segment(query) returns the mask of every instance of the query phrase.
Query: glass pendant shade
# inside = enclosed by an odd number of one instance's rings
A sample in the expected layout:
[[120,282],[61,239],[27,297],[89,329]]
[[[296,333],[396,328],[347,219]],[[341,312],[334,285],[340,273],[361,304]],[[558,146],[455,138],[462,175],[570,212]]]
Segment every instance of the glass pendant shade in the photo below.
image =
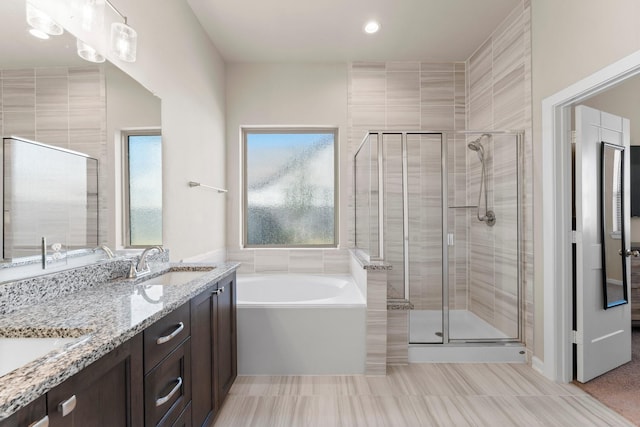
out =
[[28,24],[35,29],[50,35],[61,35],[64,29],[46,14],[32,5],[28,0],[26,3],[26,19]]
[[82,28],[87,31],[91,31],[102,30],[104,26],[105,4],[105,0],[84,0],[82,6]]
[[94,48],[77,38],[77,52],[80,57],[87,61],[97,63],[101,63],[105,61],[105,57],[97,52]]
[[111,28],[110,47],[111,52],[117,56],[120,59],[127,62],[135,62],[137,51],[137,32],[129,26],[123,23],[116,22],[112,24]]

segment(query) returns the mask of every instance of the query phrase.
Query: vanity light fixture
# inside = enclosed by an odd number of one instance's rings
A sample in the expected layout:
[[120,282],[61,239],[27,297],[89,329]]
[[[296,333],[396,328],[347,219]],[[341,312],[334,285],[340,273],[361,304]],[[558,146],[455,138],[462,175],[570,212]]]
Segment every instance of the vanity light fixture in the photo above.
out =
[[33,36],[40,39],[46,40],[50,38],[49,34],[46,33],[40,30],[35,28],[31,28],[30,30],[29,28],[29,33]]
[[101,63],[105,61],[105,57],[99,53],[92,47],[86,43],[79,39],[77,39],[77,52],[80,57],[85,60],[91,62],[97,63]]
[[41,32],[48,35],[61,35],[63,32],[63,28],[50,17],[32,4],[30,0],[26,0],[26,21],[34,30],[38,30],[40,33],[35,34],[31,32],[32,35],[43,39]]
[[86,31],[99,31],[103,29],[104,23],[104,18],[105,0],[84,0],[82,4],[82,28]]
[[373,34],[378,32],[380,28],[380,24],[377,21],[373,20],[368,22],[367,22],[365,26],[364,27],[364,31],[368,34]]
[[126,62],[135,62],[137,54],[137,32],[127,24],[127,17],[117,10],[109,0],[104,0],[111,8],[111,9],[123,19],[124,23],[115,22],[111,24],[110,43],[110,51],[120,59]]

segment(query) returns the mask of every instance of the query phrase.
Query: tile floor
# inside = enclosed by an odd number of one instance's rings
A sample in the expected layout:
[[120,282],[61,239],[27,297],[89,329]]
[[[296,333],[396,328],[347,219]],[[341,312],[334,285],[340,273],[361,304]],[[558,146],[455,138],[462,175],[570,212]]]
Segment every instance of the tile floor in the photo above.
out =
[[632,424],[572,384],[559,384],[549,381],[525,364],[411,364],[403,366],[390,366],[387,376],[283,376],[238,377],[215,423],[215,427],[250,426],[320,426],[324,427],[339,426],[493,426],[497,427],[510,426],[632,426]]

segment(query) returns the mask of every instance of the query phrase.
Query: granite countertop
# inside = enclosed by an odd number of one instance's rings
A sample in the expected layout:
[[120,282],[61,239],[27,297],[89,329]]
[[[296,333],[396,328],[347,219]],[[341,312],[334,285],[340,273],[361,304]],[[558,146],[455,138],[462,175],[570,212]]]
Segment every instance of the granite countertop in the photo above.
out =
[[[4,419],[134,336],[150,325],[203,291],[211,283],[236,270],[239,263],[213,264],[166,263],[154,270],[150,275],[133,280],[120,279],[100,284],[11,312],[0,317],[0,337],[10,338],[23,337],[77,337],[77,339],[50,353],[0,377],[0,420]],[[184,284],[148,284],[147,280],[169,271],[204,271],[203,275]]]

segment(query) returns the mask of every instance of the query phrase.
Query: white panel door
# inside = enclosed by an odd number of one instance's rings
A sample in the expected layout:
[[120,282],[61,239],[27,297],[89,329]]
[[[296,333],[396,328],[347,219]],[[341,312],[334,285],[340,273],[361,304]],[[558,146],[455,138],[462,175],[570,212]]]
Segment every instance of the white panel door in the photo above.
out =
[[[630,219],[629,198],[629,120],[584,106],[577,106],[575,110],[576,132],[575,163],[576,256],[576,303],[577,381],[586,382],[631,360],[631,317],[630,304],[624,304],[604,310],[604,296],[602,270],[602,234],[600,220],[600,162],[602,142],[625,147],[623,168],[624,192],[623,196],[625,240],[627,248],[630,249],[629,228]],[[626,257],[620,256],[627,263],[626,274],[628,287],[630,283],[630,270]]]

